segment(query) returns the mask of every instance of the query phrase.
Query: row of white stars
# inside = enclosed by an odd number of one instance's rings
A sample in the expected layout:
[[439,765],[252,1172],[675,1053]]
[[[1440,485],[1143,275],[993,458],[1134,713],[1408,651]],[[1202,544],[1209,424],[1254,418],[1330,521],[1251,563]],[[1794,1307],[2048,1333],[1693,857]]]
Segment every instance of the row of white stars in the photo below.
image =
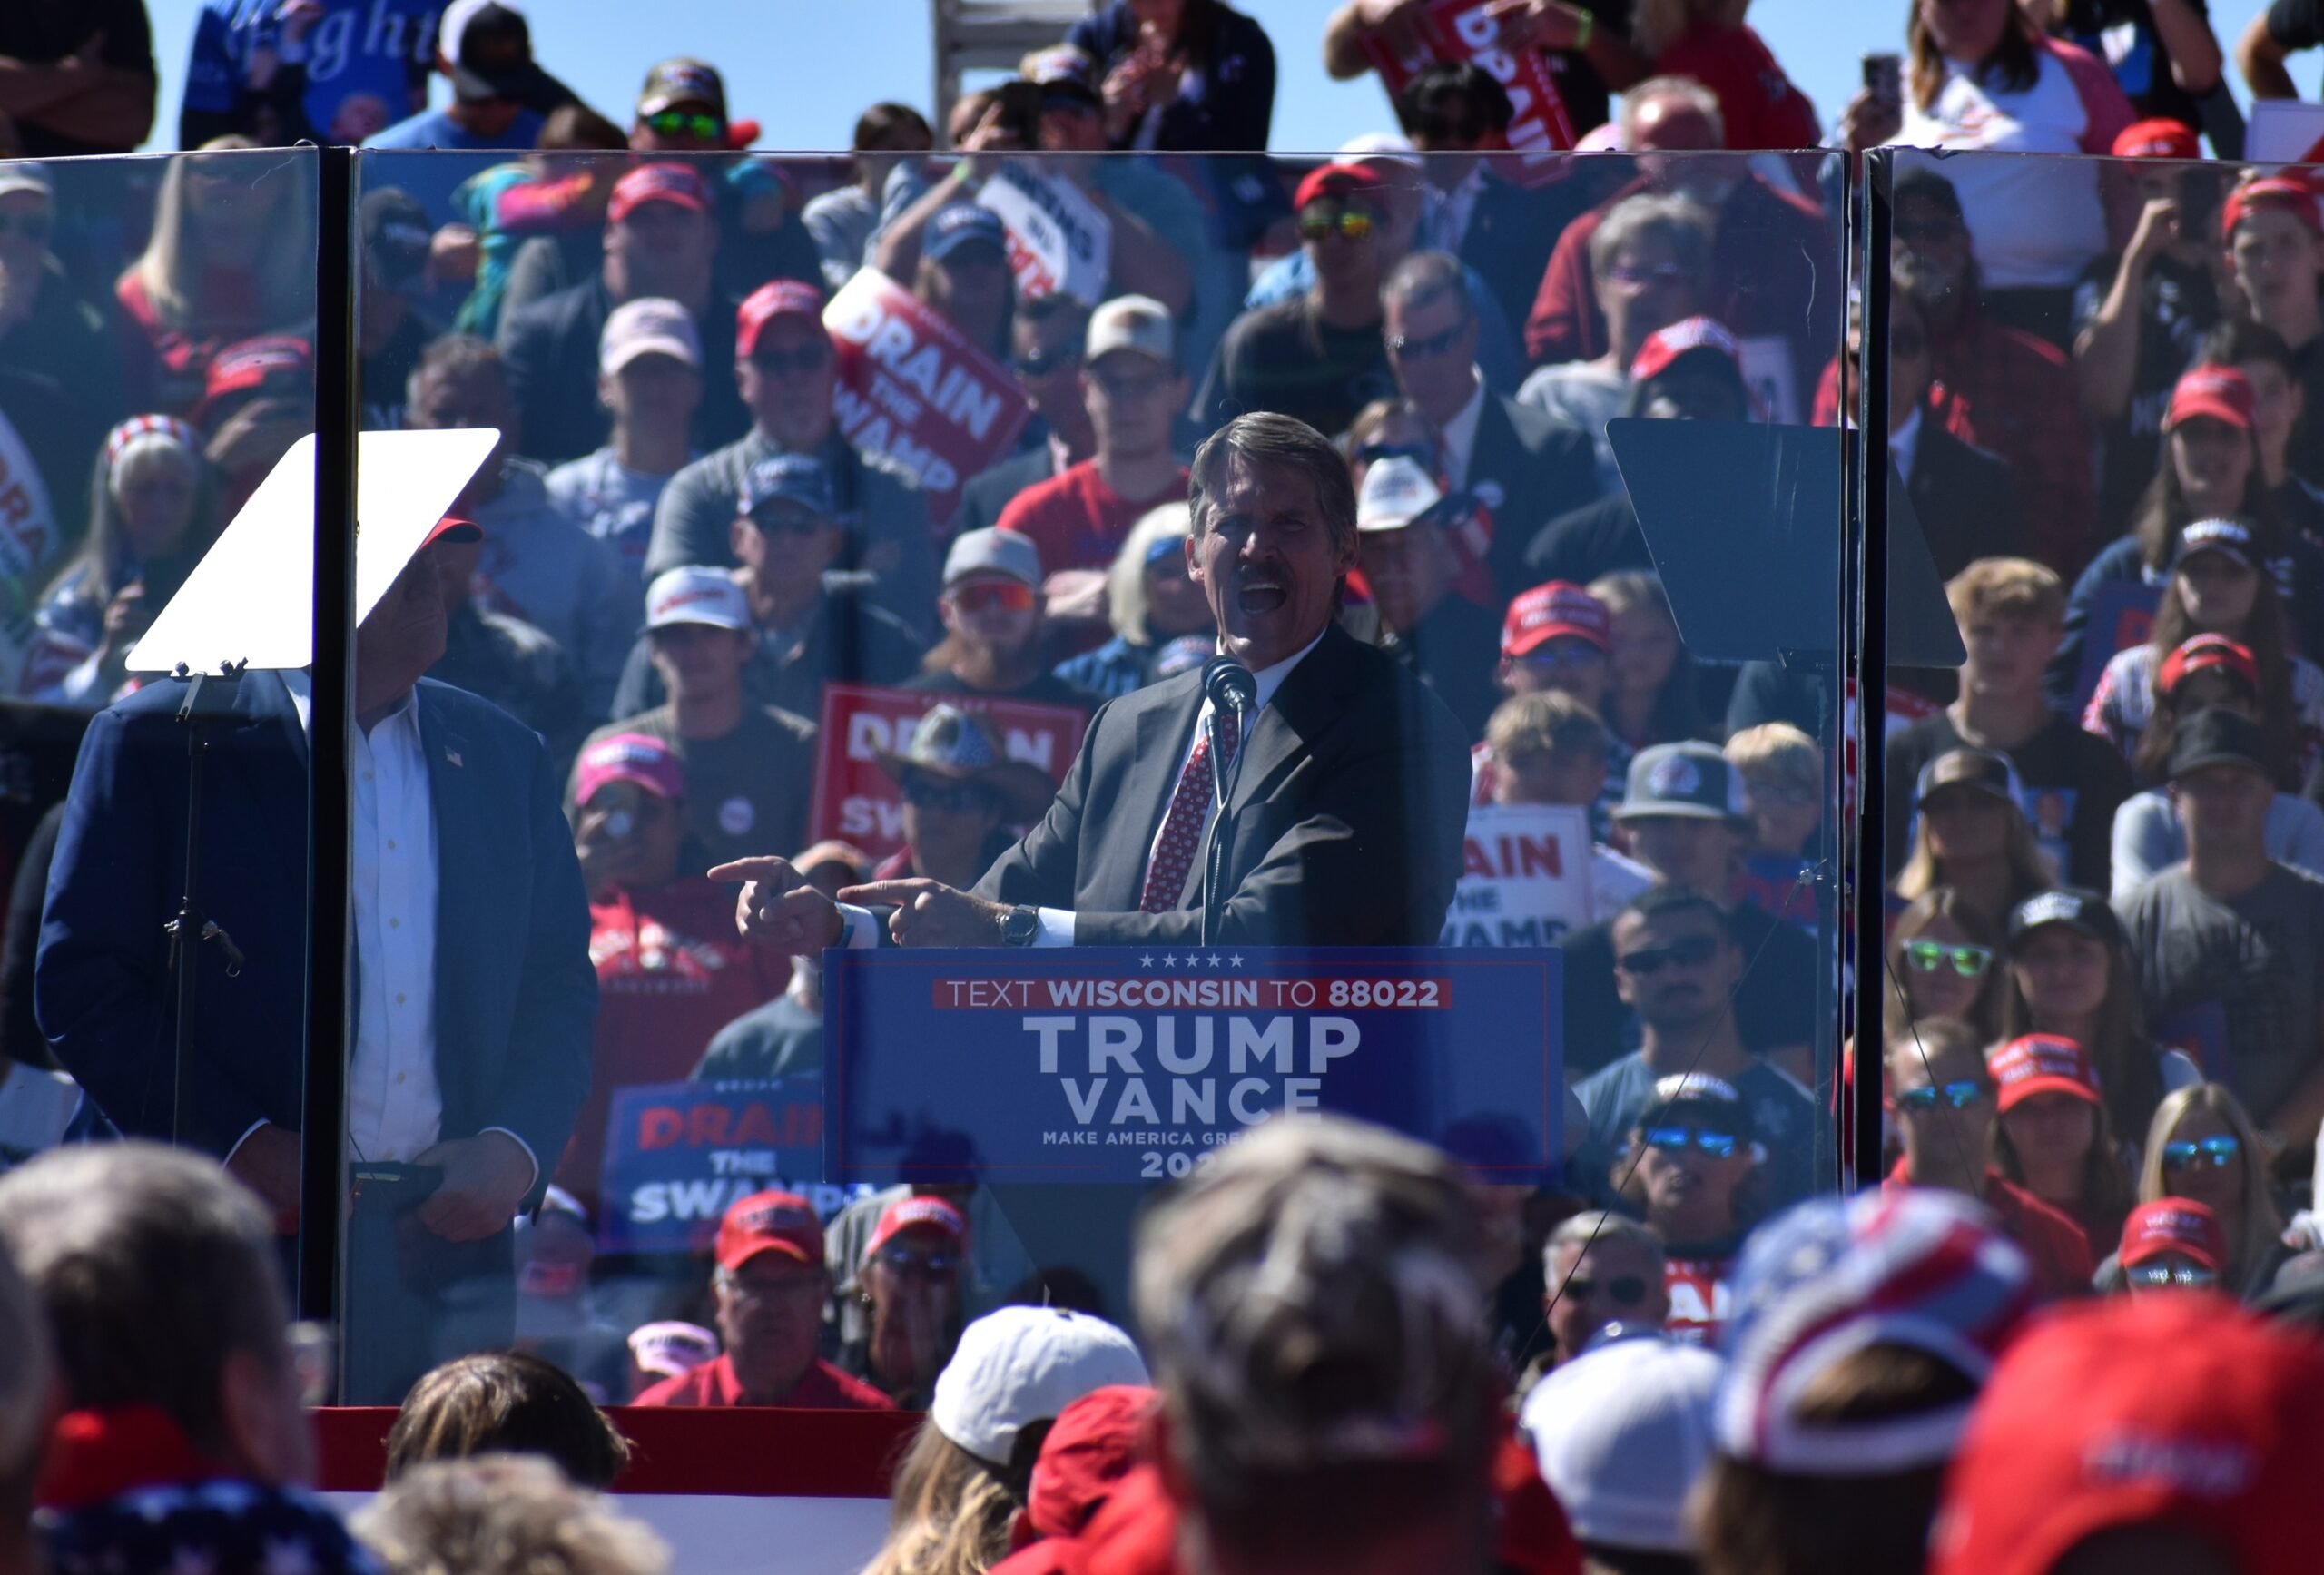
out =
[[[1189,951],[1184,960],[1186,966],[1198,968],[1206,962],[1209,967],[1216,968],[1224,965],[1239,968],[1244,960],[1241,954],[1232,954],[1224,960],[1216,953],[1209,953],[1206,958]],[[1163,967],[1178,967],[1181,960],[1175,954],[1167,954],[1160,960]],[[1141,965],[1149,968],[1156,967],[1156,958],[1149,953],[1140,957]]]

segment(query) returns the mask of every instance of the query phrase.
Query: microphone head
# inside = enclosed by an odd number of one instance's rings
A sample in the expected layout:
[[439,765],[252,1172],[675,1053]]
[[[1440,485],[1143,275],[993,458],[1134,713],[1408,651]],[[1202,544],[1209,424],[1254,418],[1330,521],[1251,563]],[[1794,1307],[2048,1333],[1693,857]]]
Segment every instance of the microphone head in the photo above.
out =
[[1229,707],[1239,712],[1248,710],[1256,704],[1256,680],[1248,668],[1230,656],[1220,655],[1214,657],[1204,665],[1204,694],[1214,705]]

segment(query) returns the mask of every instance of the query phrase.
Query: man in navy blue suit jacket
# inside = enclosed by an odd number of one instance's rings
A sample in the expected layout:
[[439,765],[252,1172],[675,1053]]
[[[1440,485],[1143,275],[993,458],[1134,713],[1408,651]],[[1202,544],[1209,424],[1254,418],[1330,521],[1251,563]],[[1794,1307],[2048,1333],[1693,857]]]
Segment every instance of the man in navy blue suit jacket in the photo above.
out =
[[[445,1312],[428,1295],[453,1279],[508,1275],[508,1222],[539,1197],[586,1094],[596,999],[585,892],[551,765],[539,737],[486,701],[419,676],[441,652],[446,630],[434,553],[422,547],[357,631],[355,1009],[350,1014],[350,1158],[407,1162],[442,1172],[440,1183],[401,1226],[399,1250],[422,1325]],[[215,943],[192,948],[199,982],[185,1050],[192,1058],[190,1107],[175,1120],[172,989],[163,929],[182,893],[188,781],[181,684],[153,684],[94,719],[74,773],[47,892],[34,981],[35,1012],[65,1066],[124,1134],[182,1141],[222,1159],[295,1229],[305,1058],[308,851],[305,674],[255,671],[208,690],[199,892],[206,915],[231,935],[247,961],[231,972]],[[432,948],[413,949],[429,919],[398,903],[432,892]],[[416,1023],[397,1013],[433,996],[433,1014]],[[362,1294],[350,1292],[350,1320],[367,1323]],[[468,1324],[480,1344],[496,1331]]]

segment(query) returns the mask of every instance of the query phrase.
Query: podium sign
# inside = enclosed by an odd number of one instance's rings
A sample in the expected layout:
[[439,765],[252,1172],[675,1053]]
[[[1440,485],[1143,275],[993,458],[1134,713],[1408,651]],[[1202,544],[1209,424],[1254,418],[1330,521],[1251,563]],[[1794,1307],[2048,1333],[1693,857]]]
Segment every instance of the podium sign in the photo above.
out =
[[1559,1166],[1564,1097],[1560,1050],[1560,954],[1551,950],[1275,949],[1206,947],[833,950],[826,953],[826,1179],[834,1183],[957,1182],[1156,1183],[1180,1176],[1246,1129],[1282,1112],[1330,1111],[1376,1122],[1443,1147],[1489,1180],[1522,1183],[1552,1177]]

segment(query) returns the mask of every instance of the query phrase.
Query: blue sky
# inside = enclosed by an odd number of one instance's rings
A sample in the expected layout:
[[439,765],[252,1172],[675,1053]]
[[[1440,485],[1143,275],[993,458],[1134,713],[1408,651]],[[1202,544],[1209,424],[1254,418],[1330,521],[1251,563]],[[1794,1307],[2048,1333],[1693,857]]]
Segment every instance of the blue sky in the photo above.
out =
[[[926,107],[931,94],[927,0],[531,0],[537,46],[542,61],[596,107],[624,123],[646,65],[661,55],[693,53],[716,63],[727,75],[734,113],[763,122],[762,147],[801,149],[844,147],[854,116],[865,104],[890,97]],[[1317,40],[1333,0],[1246,0],[1242,7],[1265,23],[1277,47],[1280,75],[1273,141],[1278,151],[1324,149],[1388,123],[1386,105],[1374,80],[1332,84],[1320,68]],[[1828,124],[1859,80],[1859,54],[1867,48],[1895,47],[1902,36],[1903,0],[1759,0],[1751,19]],[[155,146],[173,145],[178,91],[198,0],[147,0],[163,82]],[[2259,8],[2258,0],[2212,0],[2217,28],[2227,44]],[[2294,73],[2307,93],[2315,94],[2319,67],[2310,60]]]

